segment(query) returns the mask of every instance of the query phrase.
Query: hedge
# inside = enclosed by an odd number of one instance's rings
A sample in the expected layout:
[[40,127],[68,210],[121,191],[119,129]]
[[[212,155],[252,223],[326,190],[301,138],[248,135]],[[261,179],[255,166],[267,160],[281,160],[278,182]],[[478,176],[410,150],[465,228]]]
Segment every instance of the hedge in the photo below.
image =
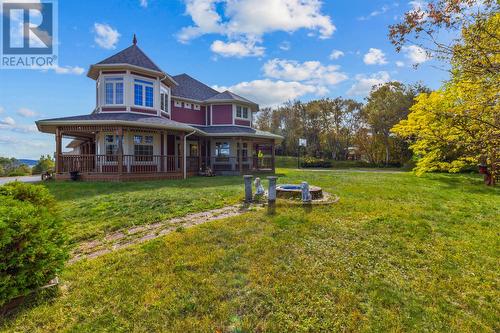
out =
[[48,283],[62,268],[68,256],[60,220],[55,212],[55,200],[44,186],[12,182],[0,187],[0,306],[17,297],[27,295],[32,291]]

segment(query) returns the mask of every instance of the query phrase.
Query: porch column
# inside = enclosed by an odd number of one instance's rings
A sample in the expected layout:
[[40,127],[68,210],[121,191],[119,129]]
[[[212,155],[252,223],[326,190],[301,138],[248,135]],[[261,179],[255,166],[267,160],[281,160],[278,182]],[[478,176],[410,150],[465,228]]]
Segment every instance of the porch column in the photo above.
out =
[[164,152],[165,146],[165,136],[164,131],[161,131],[160,136],[160,142],[161,140],[160,147],[160,172],[164,172],[165,171],[164,167],[165,161],[165,150]]
[[62,150],[62,132],[61,130],[58,126],[56,129],[56,137],[55,135],[56,143],[56,174],[61,173],[62,171],[62,162],[61,158]]
[[271,160],[272,166],[272,173],[275,173],[275,147],[274,140],[273,140],[271,145],[271,149],[272,161]]
[[119,138],[118,143],[118,148],[117,146],[118,154],[118,174],[122,175],[123,171],[123,128],[121,127],[120,126],[117,130],[117,134]]
[[210,139],[205,139],[205,159],[206,167],[208,167],[212,168],[211,164],[211,160],[209,152],[211,143]]
[[177,153],[179,153],[180,161],[180,169],[183,176],[183,179],[186,175],[184,173],[184,161],[185,147],[184,143],[185,133],[182,133],[180,136],[180,151]]
[[202,163],[202,156],[201,141],[202,143],[201,137],[198,137],[198,171],[200,171]]
[[238,139],[239,149],[238,160],[239,170],[239,174],[241,175],[243,171],[242,158],[243,146],[242,139],[240,138]]
[[249,170],[253,170],[254,166],[254,145],[253,141],[249,141],[247,145],[248,149],[247,153],[247,157],[249,166]]

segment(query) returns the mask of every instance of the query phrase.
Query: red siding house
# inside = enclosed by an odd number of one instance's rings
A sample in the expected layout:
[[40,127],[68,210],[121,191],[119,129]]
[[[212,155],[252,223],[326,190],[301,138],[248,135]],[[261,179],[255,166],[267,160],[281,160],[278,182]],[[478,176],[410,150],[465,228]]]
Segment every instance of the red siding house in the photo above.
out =
[[[71,174],[78,174],[84,180],[131,180],[169,178],[181,178],[202,173],[209,169],[218,174],[240,174],[244,172],[274,171],[274,146],[283,139],[279,136],[253,128],[253,117],[260,109],[256,103],[229,91],[220,92],[186,74],[169,75],[157,66],[138,46],[135,35],[133,45],[102,61],[90,66],[87,76],[96,82],[96,107],[90,114],[40,120],[36,122],[39,131],[54,134],[56,138],[56,179],[68,179]],[[72,139],[63,151],[62,138]]]

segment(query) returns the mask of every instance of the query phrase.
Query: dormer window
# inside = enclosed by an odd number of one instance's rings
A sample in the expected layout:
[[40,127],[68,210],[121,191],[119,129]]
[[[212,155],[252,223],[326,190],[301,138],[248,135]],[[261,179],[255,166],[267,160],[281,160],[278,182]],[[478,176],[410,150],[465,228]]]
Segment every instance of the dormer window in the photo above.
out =
[[245,120],[249,120],[250,116],[249,118],[250,113],[248,107],[237,105],[236,108],[236,118],[245,119]]
[[135,79],[134,82],[134,103],[136,106],[140,106],[153,107],[154,93],[153,82],[143,80]]
[[123,78],[105,78],[105,103],[108,105],[119,104],[123,104],[123,97],[124,89]]

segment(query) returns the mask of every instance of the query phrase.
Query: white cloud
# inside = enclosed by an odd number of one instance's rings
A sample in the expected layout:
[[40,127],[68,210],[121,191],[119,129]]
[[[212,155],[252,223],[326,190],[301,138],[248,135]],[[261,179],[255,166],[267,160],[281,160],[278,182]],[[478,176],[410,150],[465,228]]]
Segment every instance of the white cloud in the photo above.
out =
[[409,45],[411,46],[403,46],[402,49],[403,53],[404,53],[406,58],[410,60],[411,63],[415,65],[418,64],[428,61],[430,58],[426,51],[422,48],[418,46],[414,45]]
[[84,68],[77,66],[64,66],[62,67],[58,65],[54,65],[50,66],[38,66],[34,67],[43,71],[53,70],[56,74],[67,74],[80,75],[84,73]]
[[220,91],[229,90],[252,100],[264,107],[269,106],[276,106],[290,100],[298,98],[304,95],[313,93],[319,96],[327,94],[329,92],[326,88],[313,85],[304,84],[299,82],[287,82],[279,80],[275,81],[268,79],[256,80],[248,82],[242,82],[230,87],[224,87],[214,86],[213,88]]
[[0,125],[13,126],[16,124],[15,120],[11,117],[6,117],[0,120]]
[[280,43],[279,48],[282,50],[287,51],[291,49],[291,43],[288,41],[282,41],[284,42]]
[[331,21],[330,17],[321,13],[322,2],[318,0],[264,0],[184,0],[186,7],[186,14],[190,16],[194,24],[184,28],[176,35],[179,41],[185,43],[204,34],[218,34],[228,37],[230,45],[236,41],[246,41],[253,40],[261,42],[261,38],[264,34],[276,31],[283,31],[291,33],[300,29],[308,29],[318,33],[320,39],[330,38],[336,29]]
[[2,119],[0,119],[0,130],[9,130],[9,131],[25,133],[33,132],[33,133],[38,131],[36,125],[32,124],[33,125],[29,125],[17,124],[15,120],[11,117],[5,117]]
[[395,63],[397,67],[404,67],[405,65],[406,64],[402,61],[396,61]]
[[[387,5],[383,5],[381,8],[373,11],[368,15],[366,16],[358,17],[358,20],[362,21],[367,20],[371,19],[370,18],[378,16],[383,14],[387,12],[390,8],[391,7]],[[396,8],[398,4],[396,2],[395,4]]]
[[21,108],[16,111],[17,114],[23,117],[34,117],[38,115],[38,113],[30,109],[26,108]]
[[428,15],[424,12],[424,11],[428,5],[428,3],[424,1],[420,0],[416,0],[414,1],[410,1],[408,2],[409,6],[413,9],[410,11],[418,13],[421,17],[418,19],[421,21],[427,18]]
[[148,0],[140,0],[140,6],[146,8],[148,7]]
[[335,85],[347,79],[347,75],[338,71],[340,67],[335,65],[323,65],[318,61],[306,61],[301,63],[296,61],[283,59],[272,59],[264,64],[263,69],[265,76],[270,78],[294,81],[304,81],[309,84],[318,84]]
[[346,93],[350,96],[364,96],[368,95],[374,86],[385,83],[390,81],[390,76],[388,72],[384,71],[379,72],[375,73],[368,76],[363,74],[356,75],[356,81]]
[[94,40],[99,46],[105,49],[115,49],[118,42],[120,36],[121,36],[119,32],[115,29],[113,29],[109,24],[94,23],[94,31],[95,35]]
[[364,56],[363,60],[365,64],[369,65],[373,65],[377,64],[380,65],[387,64],[387,59],[386,61],[385,55],[382,50],[375,48],[370,48],[368,52]]
[[333,49],[329,57],[332,60],[336,60],[343,56],[344,56],[344,52],[342,51]]
[[29,138],[25,138],[25,134],[18,134],[14,136],[8,135],[9,136],[0,135],[0,156],[11,156],[19,158],[27,158],[38,159],[41,155],[50,154],[53,152],[54,146],[53,139],[46,136],[40,137],[40,139],[31,137]]
[[225,42],[217,40],[211,44],[211,48],[212,52],[216,53],[224,57],[242,57],[261,56],[264,54],[265,48],[257,45],[253,42],[249,41],[245,42],[240,41],[232,42]]
[[80,75],[84,73],[84,68],[77,66],[66,66],[62,67],[58,66],[54,66],[52,69],[58,74],[69,74]]

